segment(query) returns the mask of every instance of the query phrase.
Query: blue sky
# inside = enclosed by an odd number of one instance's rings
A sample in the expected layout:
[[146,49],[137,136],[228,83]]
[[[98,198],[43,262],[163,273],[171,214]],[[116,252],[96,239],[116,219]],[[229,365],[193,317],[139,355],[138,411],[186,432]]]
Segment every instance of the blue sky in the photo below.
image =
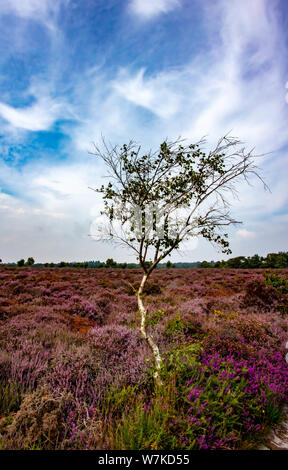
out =
[[[288,98],[288,6],[285,0],[161,0],[0,0],[0,256],[5,262],[33,256],[37,261],[104,259],[111,256],[120,261],[135,259],[128,251],[93,241],[90,237],[101,209],[101,201],[88,187],[97,187],[106,172],[100,162],[87,154],[93,142],[99,143],[102,134],[113,143],[123,144],[132,138],[147,148],[154,148],[167,137],[171,139],[181,136],[193,142],[205,134],[210,145],[229,131],[244,141],[247,148],[255,147],[255,153],[269,153],[259,160],[265,179],[273,193],[266,193],[257,181],[252,187],[239,186],[239,200],[233,200],[233,214],[244,223],[230,230],[230,238],[233,255],[266,254],[273,251],[288,251],[287,238],[288,206],[287,202]],[[172,260],[222,259],[222,255],[204,240],[193,240]]]

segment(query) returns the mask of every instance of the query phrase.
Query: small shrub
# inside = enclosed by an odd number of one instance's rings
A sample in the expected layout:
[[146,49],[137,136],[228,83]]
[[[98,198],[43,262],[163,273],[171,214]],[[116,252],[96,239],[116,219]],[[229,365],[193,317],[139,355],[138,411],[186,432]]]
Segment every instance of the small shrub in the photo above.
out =
[[153,327],[154,326],[158,324],[162,320],[165,315],[165,313],[163,309],[159,309],[149,314],[146,319],[146,323],[147,327],[149,325]]
[[18,410],[20,406],[22,400],[22,396],[23,390],[21,386],[12,382],[7,382],[3,381],[0,385],[0,414],[5,415]]
[[121,392],[122,398],[125,397],[125,401],[119,399],[119,394],[113,402],[120,403],[119,407],[115,406],[109,417],[109,423],[105,429],[110,450],[111,449],[143,450],[146,449],[154,450],[161,449],[177,449],[177,443],[178,437],[175,433],[174,425],[177,418],[177,397],[174,384],[170,383],[162,389],[155,390],[155,392],[152,396],[142,392],[136,392],[135,389],[125,389]]
[[41,448],[51,448],[51,443],[53,448],[60,438],[61,434],[64,430],[63,403],[63,399],[59,398],[56,400],[47,388],[40,388],[25,397],[11,424],[7,427],[6,434],[6,440],[8,448],[19,449],[31,449],[38,448],[41,442]]
[[177,314],[173,316],[166,322],[164,332],[167,337],[171,338],[176,337],[182,334],[190,337],[197,336],[200,332],[199,328],[193,323],[178,312]]
[[171,349],[166,353],[165,362],[163,373],[164,375],[173,376],[177,377],[178,382],[185,383],[185,382],[189,376],[191,379],[191,374],[198,374],[199,356],[202,350],[202,344],[198,341],[193,341],[195,342],[190,342],[179,345]]
[[275,274],[271,273],[266,273],[264,274],[265,280],[265,284],[268,286],[272,286],[279,294],[284,295],[288,294],[288,286],[287,279],[283,278],[280,278],[278,274],[276,272]]
[[269,311],[269,310],[277,308],[277,301],[279,297],[275,288],[271,285],[267,285],[262,281],[258,279],[254,279],[254,280],[248,283],[246,287],[245,295],[243,299],[242,305],[243,307],[252,306],[260,308],[265,311]]
[[160,286],[157,282],[153,281],[147,281],[147,282],[144,287],[144,293],[147,295],[154,295],[161,294],[162,292],[162,290]]

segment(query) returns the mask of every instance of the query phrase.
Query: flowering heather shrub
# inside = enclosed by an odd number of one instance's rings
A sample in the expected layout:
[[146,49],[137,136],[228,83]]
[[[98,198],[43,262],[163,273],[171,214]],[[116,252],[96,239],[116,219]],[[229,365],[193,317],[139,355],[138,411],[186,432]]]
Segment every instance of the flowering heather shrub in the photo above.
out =
[[256,279],[248,283],[246,288],[246,292],[243,301],[243,306],[252,306],[260,308],[264,311],[268,311],[272,309],[276,309],[278,304],[279,296],[277,292],[273,286],[266,285],[262,280]]
[[5,440],[5,449],[43,449],[47,450],[54,449],[80,449],[97,448],[97,444],[103,440],[101,422],[98,408],[83,406],[73,398],[72,394],[64,395],[65,394],[58,395],[52,392],[46,385],[38,388],[32,393],[26,395],[21,405],[12,422],[2,429],[0,429],[0,437]]
[[[242,443],[249,447],[249,442],[245,439],[263,429],[267,423],[277,423],[280,417],[279,404],[287,399],[288,385],[288,366],[279,353],[266,357],[262,350],[246,359],[214,352],[208,353],[204,346],[196,342],[176,348],[170,355],[167,365],[171,364],[165,389],[156,391],[154,395],[140,393],[127,395],[124,407],[118,399],[118,407],[113,408],[108,431],[111,448],[142,449],[236,449]],[[186,383],[182,381],[187,375],[191,377]],[[169,374],[175,377],[173,381],[169,380]]]
[[284,307],[287,300],[286,286],[287,270],[278,275],[270,273],[268,277],[260,270],[184,269],[159,269],[154,272],[144,299],[148,307],[147,327],[157,343],[164,358],[163,377],[165,384],[161,390],[154,390],[151,376],[153,362],[148,348],[140,335],[137,302],[132,286],[137,287],[141,278],[140,270],[53,268],[41,269],[0,267],[0,438],[6,448],[85,449],[103,448],[184,449],[227,449],[252,447],[254,438],[259,432],[280,419],[282,405],[288,397],[287,369],[285,344],[288,339],[288,317]]
[[279,404],[288,398],[288,367],[280,353],[275,353],[267,357],[262,350],[250,355],[249,359],[237,358],[233,354],[225,355],[214,352],[209,353],[204,349],[201,354],[200,362],[205,380],[197,381],[203,385],[195,387],[195,380],[193,379],[186,384],[189,389],[188,401],[192,404],[188,415],[192,426],[188,429],[186,437],[190,435],[189,442],[191,442],[191,436],[200,433],[196,445],[203,449],[232,448],[247,435],[260,430],[266,422],[277,422],[280,416],[279,409]]
[[146,380],[147,366],[145,363],[147,356],[139,344],[141,340],[137,336],[133,330],[123,327],[114,325],[113,327],[100,327],[92,330],[90,340],[86,343],[77,347],[73,345],[64,351],[60,344],[51,363],[51,370],[49,375],[46,379],[54,389],[61,391],[71,392],[76,399],[91,405],[99,402],[112,386],[118,387],[127,384],[133,385]]
[[129,296],[128,294],[120,292],[113,300],[115,301],[110,303],[110,314],[106,318],[105,323],[108,324],[114,323],[131,325],[135,322],[135,318],[137,313],[137,301],[136,296]]
[[10,380],[18,384],[25,390],[33,390],[40,384],[48,383],[55,389],[60,391],[71,392],[75,398],[90,403],[94,403],[99,400],[112,385],[134,384],[145,380],[147,369],[147,350],[138,333],[130,328],[113,325],[92,330],[90,342],[69,331],[65,331],[54,324],[41,329],[40,327],[29,332],[29,326],[27,327],[28,333],[26,338],[18,337],[6,345],[6,351],[2,351],[0,355],[0,365],[3,379]]
[[121,384],[132,385],[143,382],[147,379],[147,372],[149,356],[149,350],[147,346],[143,341],[137,330],[129,328],[125,326],[113,324],[102,327],[95,327],[90,333],[90,339],[93,346],[99,357],[102,361],[103,367],[112,374],[115,385]]
[[103,320],[103,313],[100,308],[96,305],[87,300],[82,298],[77,295],[72,295],[69,299],[65,300],[59,305],[60,309],[66,313],[71,315],[82,316],[90,319],[95,321],[102,322]]

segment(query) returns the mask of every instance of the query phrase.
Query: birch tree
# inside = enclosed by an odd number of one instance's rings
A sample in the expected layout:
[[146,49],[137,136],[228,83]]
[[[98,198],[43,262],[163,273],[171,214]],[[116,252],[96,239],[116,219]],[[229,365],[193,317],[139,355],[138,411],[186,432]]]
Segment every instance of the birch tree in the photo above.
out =
[[237,194],[236,185],[241,182],[249,183],[250,176],[257,176],[265,184],[259,174],[252,151],[246,151],[241,142],[236,138],[226,135],[219,140],[215,148],[207,152],[203,150],[207,141],[203,139],[195,143],[188,144],[182,138],[172,142],[164,141],[156,152],[141,153],[141,147],[132,141],[120,147],[109,144],[103,139],[101,147],[94,144],[94,148],[91,154],[101,158],[107,167],[109,182],[96,189],[103,197],[104,207],[101,213],[107,222],[99,228],[102,239],[110,240],[130,248],[135,254],[143,272],[143,276],[137,291],[138,306],[141,320],[139,326],[142,337],[148,342],[154,357],[155,365],[154,377],[157,383],[161,384],[161,371],[162,359],[158,346],[154,340],[152,334],[147,331],[147,310],[143,302],[143,295],[146,282],[158,264],[175,250],[179,249],[184,241],[192,237],[203,237],[220,248],[223,253],[231,253],[225,227],[241,223],[232,216],[230,210],[231,201]]

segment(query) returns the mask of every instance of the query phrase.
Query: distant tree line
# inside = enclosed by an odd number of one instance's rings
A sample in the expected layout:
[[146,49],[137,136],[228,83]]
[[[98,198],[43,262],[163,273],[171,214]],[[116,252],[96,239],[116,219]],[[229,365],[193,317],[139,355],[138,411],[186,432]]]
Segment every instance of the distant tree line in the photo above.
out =
[[[159,263],[158,268],[235,268],[247,269],[272,268],[288,268],[288,252],[280,252],[276,253],[269,253],[265,258],[256,254],[250,257],[240,256],[227,259],[229,260],[213,261],[179,262],[173,263],[169,260],[165,263]],[[125,262],[119,263],[112,258],[108,258],[105,262],[98,261],[70,262],[62,261],[58,263],[51,262],[41,263],[35,263],[33,257],[29,257],[27,260],[21,259],[15,263],[4,263],[0,258],[0,264],[14,266],[16,265],[20,267],[26,266],[45,267],[61,267],[88,268],[106,268],[135,269],[139,268],[139,264],[135,263],[129,263]]]
[[250,257],[240,256],[229,259],[225,261],[205,261],[201,262],[200,267],[205,268],[243,268],[241,269],[252,268],[256,269],[259,268],[288,268],[288,252],[280,252],[276,253],[270,253],[265,257],[260,256],[256,254]]

